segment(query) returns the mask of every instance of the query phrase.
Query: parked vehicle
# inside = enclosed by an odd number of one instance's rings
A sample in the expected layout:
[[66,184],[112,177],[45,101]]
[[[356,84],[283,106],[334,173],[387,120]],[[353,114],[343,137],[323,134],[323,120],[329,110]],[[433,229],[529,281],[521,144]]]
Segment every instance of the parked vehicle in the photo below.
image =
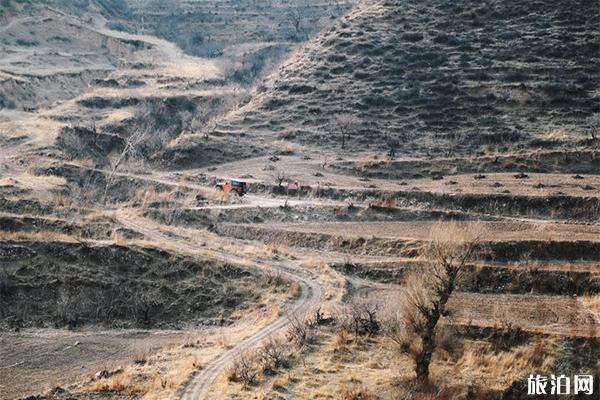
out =
[[243,181],[233,180],[226,181],[221,181],[216,184],[216,188],[217,188],[226,192],[230,192],[233,191],[237,193],[240,197],[247,193],[247,183]]

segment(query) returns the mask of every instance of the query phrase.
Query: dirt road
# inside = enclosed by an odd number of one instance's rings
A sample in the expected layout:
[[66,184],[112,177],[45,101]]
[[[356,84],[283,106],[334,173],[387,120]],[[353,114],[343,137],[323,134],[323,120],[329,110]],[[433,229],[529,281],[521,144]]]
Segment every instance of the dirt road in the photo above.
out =
[[[318,305],[322,298],[323,288],[312,276],[311,271],[304,270],[299,267],[291,267],[279,262],[271,261],[267,262],[252,258],[250,266],[262,271],[279,273],[282,277],[298,283],[301,288],[301,294],[286,316],[281,317],[240,342],[205,366],[203,370],[191,379],[180,395],[182,399],[196,400],[206,398],[213,382],[230,364],[235,357],[243,352],[252,348],[264,340],[282,331],[289,323],[288,315],[302,316]],[[184,253],[199,254],[197,246],[182,239],[163,234],[150,227],[144,225],[142,221],[126,215],[118,214],[117,218],[124,227],[139,232],[149,238],[169,245]],[[248,265],[248,258],[208,249],[202,249],[202,254],[209,254],[217,259],[229,262],[244,262],[244,265]]]

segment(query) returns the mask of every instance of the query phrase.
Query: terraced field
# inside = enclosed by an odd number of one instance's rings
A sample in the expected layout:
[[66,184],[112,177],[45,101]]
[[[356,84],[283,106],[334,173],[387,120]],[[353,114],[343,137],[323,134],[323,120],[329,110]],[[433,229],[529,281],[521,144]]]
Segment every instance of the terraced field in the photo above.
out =
[[[153,0],[46,0],[39,2],[8,0],[0,9],[0,398],[73,399],[415,399],[526,399],[526,377],[533,373],[599,376],[600,350],[600,10],[592,0],[542,2],[414,0],[318,1],[186,0],[167,3]],[[469,246],[469,256],[451,285],[435,331],[428,382],[417,381],[415,349],[424,346],[426,336],[406,341],[411,312],[406,296],[422,294],[432,277],[440,231],[449,248]],[[242,196],[216,189],[215,184],[233,179],[247,182],[248,193]]]

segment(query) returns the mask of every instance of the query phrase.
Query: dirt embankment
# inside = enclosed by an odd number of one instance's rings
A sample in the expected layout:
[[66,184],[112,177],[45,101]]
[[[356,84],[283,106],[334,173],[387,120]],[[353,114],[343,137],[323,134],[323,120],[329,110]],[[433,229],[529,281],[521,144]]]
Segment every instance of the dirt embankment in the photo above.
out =
[[[516,294],[578,295],[594,295],[600,293],[600,267],[590,263],[580,264],[516,263],[511,265],[483,263],[478,265],[469,265],[465,270],[459,286],[459,291],[477,293]],[[349,261],[329,264],[335,269],[347,275],[382,283],[402,284],[409,273],[423,268],[423,264],[417,260],[399,260],[392,261],[365,263]]]
[[344,206],[334,205],[330,206],[316,205],[299,205],[288,207],[269,207],[251,206],[243,207],[243,199],[241,205],[228,208],[209,207],[187,208],[183,205],[175,203],[165,207],[158,206],[147,210],[145,216],[164,223],[205,228],[220,223],[242,224],[275,222],[280,223],[321,222],[402,221],[445,220],[467,220],[474,217],[462,212],[435,210],[417,210],[383,207],[372,205],[367,207],[351,205]]
[[176,327],[209,323],[228,323],[232,312],[242,309],[261,297],[262,279],[239,268],[220,262],[195,260],[155,249],[114,245],[87,245],[83,243],[3,241],[0,245],[0,261],[3,267],[0,276],[0,294],[2,298],[0,313],[2,327],[54,327],[99,324],[112,327]]
[[29,199],[11,199],[0,197],[0,211],[9,213],[22,214],[47,215],[53,214],[55,210],[55,207],[49,204],[44,204],[37,200]]
[[[285,229],[267,226],[255,225],[243,225],[221,224],[216,227],[218,234],[253,240],[257,238],[269,243],[334,251],[341,251],[353,254],[406,257],[415,257],[420,253],[425,239],[397,238],[371,236],[363,235],[344,235],[342,226],[339,234],[304,230]],[[583,239],[579,240],[535,240],[509,239],[502,241],[481,242],[481,250],[487,260],[502,261],[516,261],[524,259],[551,260],[564,260],[571,261],[582,260],[597,261],[600,253],[600,242]]]
[[[360,202],[383,203],[390,203],[397,207],[418,207],[427,209],[450,210],[457,212],[467,212],[501,216],[540,218],[594,222],[600,220],[600,198],[592,196],[587,197],[564,195],[535,196],[504,193],[443,193],[412,189],[396,190],[364,189],[349,189],[329,187],[315,187],[305,186],[300,193],[295,195],[301,198],[309,197]],[[251,190],[255,193],[271,193],[277,195],[285,195],[285,190],[275,185],[251,184]]]
[[166,183],[155,182],[150,179],[143,179],[133,176],[127,176],[123,174],[116,173],[110,177],[110,172],[97,169],[86,168],[71,164],[61,164],[38,170],[37,173],[44,175],[64,177],[68,183],[70,193],[65,193],[77,201],[79,196],[83,200],[93,203],[104,201],[104,191],[108,181],[109,187],[106,198],[106,202],[117,203],[134,200],[136,191],[150,189],[155,192],[165,192],[169,191],[173,192],[177,189],[186,189],[179,186],[164,184]]
[[[355,176],[395,180],[423,178],[433,176],[450,176],[458,174],[476,174],[500,172],[504,173],[509,172],[518,173],[524,171],[539,173],[589,174],[595,174],[600,167],[600,150],[590,149],[591,150],[567,151],[546,151],[534,154],[501,154],[493,156],[485,156],[469,158],[455,158],[408,160],[376,160],[368,162],[340,161],[332,163],[329,167],[338,172]],[[557,146],[563,143],[557,142]]]
[[600,293],[600,266],[593,271],[586,271],[570,270],[568,266],[551,270],[541,269],[524,265],[520,268],[500,268],[493,266],[486,266],[470,269],[465,273],[466,279],[460,286],[460,290],[469,292],[523,294],[541,294],[571,296],[594,295]]
[[[118,227],[112,219],[104,217],[100,217],[93,220],[87,220],[83,223],[73,222],[75,218],[71,217],[71,221],[60,219],[11,215],[0,215],[0,233],[25,234],[33,233],[46,234],[60,234],[69,236],[80,239],[89,239],[104,240],[111,239],[116,233],[128,238],[141,238],[141,236],[135,232]],[[80,215],[77,219],[84,218]]]

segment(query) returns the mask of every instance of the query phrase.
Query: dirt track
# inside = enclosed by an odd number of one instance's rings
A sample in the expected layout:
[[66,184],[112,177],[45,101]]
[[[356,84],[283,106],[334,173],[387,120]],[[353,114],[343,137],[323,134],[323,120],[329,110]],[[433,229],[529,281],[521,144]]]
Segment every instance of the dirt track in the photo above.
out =
[[[192,378],[182,394],[182,399],[202,399],[207,397],[211,385],[218,376],[222,372],[229,366],[231,361],[240,353],[252,348],[263,340],[279,332],[289,324],[289,316],[283,316],[242,341],[205,366],[201,372]],[[283,277],[299,283],[302,289],[301,294],[292,308],[288,311],[288,315],[302,316],[319,304],[322,296],[323,288],[316,280],[306,277],[311,272],[304,270],[296,270],[285,266],[277,262],[265,262],[254,259],[251,266],[262,271],[276,272]],[[119,214],[118,219],[125,227],[139,232],[151,239],[162,243],[166,243],[185,253],[198,254],[198,249],[193,245],[183,240],[167,236],[145,226],[139,220]],[[248,259],[211,250],[202,250],[215,257],[230,262],[243,261],[247,263]]]

